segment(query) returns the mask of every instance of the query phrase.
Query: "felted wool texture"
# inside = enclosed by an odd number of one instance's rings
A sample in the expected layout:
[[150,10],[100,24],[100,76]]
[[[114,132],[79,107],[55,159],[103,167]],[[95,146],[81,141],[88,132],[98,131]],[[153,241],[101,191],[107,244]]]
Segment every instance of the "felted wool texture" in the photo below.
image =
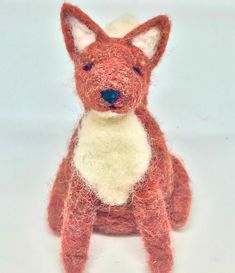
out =
[[160,31],[158,28],[154,27],[143,33],[142,33],[133,38],[132,44],[137,47],[141,49],[148,58],[151,59],[154,55],[157,49],[158,43],[160,40],[161,36]]
[[87,27],[74,17],[70,17],[68,18],[68,22],[72,27],[71,26],[72,35],[76,49],[80,52],[85,48],[96,40],[96,36],[94,32],[93,32]]
[[[48,222],[54,232],[61,235],[62,257],[66,273],[83,273],[87,259],[90,238],[93,231],[116,235],[139,234],[143,239],[148,256],[149,267],[152,273],[170,273],[173,265],[173,259],[170,236],[171,229],[178,229],[184,226],[189,215],[191,200],[191,191],[189,185],[189,177],[182,163],[168,151],[163,135],[159,126],[147,109],[147,96],[150,80],[151,71],[158,63],[165,49],[170,31],[170,23],[167,16],[158,16],[136,27],[122,38],[110,38],[101,28],[79,9],[69,4],[64,4],[61,13],[62,28],[66,46],[75,66],[76,91],[85,106],[85,115],[91,111],[99,112],[99,117],[104,119],[111,118],[114,123],[118,121],[119,115],[126,115],[131,112],[135,114],[145,130],[148,142],[151,148],[151,157],[148,167],[141,180],[134,184],[125,203],[121,205],[109,205],[103,202],[96,192],[86,182],[74,164],[74,158],[75,150],[79,142],[79,133],[82,127],[82,120],[75,130],[68,148],[68,152],[60,166],[51,192],[48,210]],[[142,46],[132,44],[136,37],[146,37],[142,41],[146,41],[154,35],[157,42],[153,48],[154,55],[150,56],[141,50]],[[120,90],[120,96],[113,106],[101,99],[100,92],[107,89]],[[70,18],[75,18],[79,24],[84,24],[85,35],[79,38],[83,41],[75,41],[73,20]],[[84,45],[87,34],[93,33],[96,40],[82,49],[78,45]],[[157,29],[159,32],[151,32],[150,36],[145,34],[151,29]]]
[[[121,91],[122,95],[115,105],[114,112],[121,113],[125,113],[136,108],[141,101],[144,102],[147,100],[147,92],[149,85],[151,70],[159,61],[166,47],[170,29],[170,22],[166,16],[158,16],[137,27],[122,38],[111,38],[95,23],[85,14],[80,10],[66,3],[61,13],[62,23],[62,28],[65,38],[65,42],[69,53],[75,65],[75,72],[76,90],[87,110],[108,111],[110,106],[100,97],[100,91],[109,88]],[[96,42],[87,47],[81,52],[80,52],[73,39],[73,24],[69,24],[71,18],[75,18],[94,33],[96,37]],[[150,60],[141,49],[132,45],[134,39],[154,28],[158,29],[156,38],[158,41],[154,56]],[[88,73],[82,69],[86,64],[92,64],[92,68]],[[141,77],[132,69],[137,66],[141,72]],[[160,41],[159,38],[159,31],[160,33]]]
[[84,117],[82,123],[78,136],[78,143],[74,152],[74,165],[90,187],[95,191],[103,203],[110,205],[123,205],[127,200],[132,188],[142,177],[148,168],[151,157],[151,148],[148,142],[146,131],[135,114],[131,112],[125,115],[119,115],[112,117],[102,117],[93,111],[89,111]]

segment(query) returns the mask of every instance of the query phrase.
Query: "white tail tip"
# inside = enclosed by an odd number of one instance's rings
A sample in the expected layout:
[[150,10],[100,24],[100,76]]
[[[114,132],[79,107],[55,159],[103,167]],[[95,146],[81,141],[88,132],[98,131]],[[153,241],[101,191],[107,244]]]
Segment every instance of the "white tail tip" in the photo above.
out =
[[106,26],[105,31],[110,37],[119,38],[123,37],[133,29],[139,25],[139,22],[137,18],[133,16],[127,15],[125,15],[113,21]]

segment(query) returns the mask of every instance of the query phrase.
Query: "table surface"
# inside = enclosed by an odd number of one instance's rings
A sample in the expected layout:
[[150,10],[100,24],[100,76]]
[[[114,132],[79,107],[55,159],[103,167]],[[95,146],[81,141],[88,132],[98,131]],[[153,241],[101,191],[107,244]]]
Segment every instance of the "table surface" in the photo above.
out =
[[[124,14],[133,14],[142,21],[162,13],[168,14],[171,18],[173,27],[166,53],[153,75],[149,98],[149,108],[160,124],[170,149],[182,158],[190,175],[193,192],[193,203],[191,216],[188,226],[182,232],[173,232],[173,239],[175,258],[175,272],[186,273],[235,273],[235,217],[235,85],[234,77],[235,59],[235,2],[214,0],[200,1],[167,0],[163,1],[147,0],[132,1],[128,0],[102,1],[83,0],[75,2],[102,26]],[[52,1],[0,0],[0,32],[1,36],[0,49],[0,126],[1,130],[0,155],[0,273],[54,273],[63,272],[60,260],[60,239],[51,234],[46,222],[46,209],[48,201],[48,194],[59,163],[65,153],[69,138],[82,110],[81,105],[74,94],[73,67],[65,49],[60,29],[59,12],[62,1]],[[145,252],[140,237],[108,237],[94,234],[91,241],[90,256],[86,272],[97,273],[148,272]]]

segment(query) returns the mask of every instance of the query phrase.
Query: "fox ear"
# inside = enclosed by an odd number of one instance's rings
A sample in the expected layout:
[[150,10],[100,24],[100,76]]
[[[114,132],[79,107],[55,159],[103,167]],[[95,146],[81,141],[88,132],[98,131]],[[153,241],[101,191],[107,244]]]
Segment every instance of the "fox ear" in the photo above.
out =
[[157,65],[166,47],[169,35],[170,29],[170,22],[167,16],[160,15],[142,24],[127,34],[123,39],[125,40],[130,44],[140,49],[149,60],[152,68]]
[[65,3],[62,7],[61,12],[61,21],[62,29],[64,36],[66,46],[69,53],[72,59],[77,55],[81,53],[84,49],[92,43],[96,41],[100,41],[108,39],[108,37],[102,29],[91,19],[83,12],[78,8],[70,4]]

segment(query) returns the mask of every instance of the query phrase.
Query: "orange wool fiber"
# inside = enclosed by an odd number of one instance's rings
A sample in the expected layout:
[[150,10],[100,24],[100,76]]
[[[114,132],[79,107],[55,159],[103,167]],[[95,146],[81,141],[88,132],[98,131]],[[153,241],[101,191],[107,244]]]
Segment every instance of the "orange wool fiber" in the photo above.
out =
[[[93,110],[100,112],[110,111],[115,113],[124,114],[132,111],[136,114],[146,131],[152,152],[150,164],[143,178],[135,184],[126,203],[118,206],[109,205],[102,202],[95,192],[91,190],[75,168],[73,162],[74,150],[78,141],[78,134],[81,124],[75,130],[69,145],[67,155],[63,160],[58,171],[51,193],[48,209],[48,221],[51,228],[56,234],[61,236],[62,242],[62,257],[66,273],[83,273],[88,256],[88,251],[90,238],[93,231],[106,234],[119,235],[140,234],[144,242],[149,258],[149,267],[152,273],[170,273],[173,265],[173,257],[170,236],[171,229],[179,229],[184,226],[189,216],[191,201],[191,194],[188,175],[179,159],[170,153],[165,143],[164,137],[158,125],[147,109],[147,95],[150,82],[151,71],[158,63],[166,47],[170,30],[170,23],[167,16],[158,16],[137,27],[122,38],[111,38],[103,30],[78,8],[68,4],[64,4],[61,11],[62,28],[67,49],[74,63],[75,71],[76,90],[84,105],[86,112]],[[153,56],[149,59],[141,49],[132,44],[132,40],[141,33],[145,33],[152,28],[157,28],[160,32],[160,37]],[[76,47],[69,20],[72,16],[95,34],[96,40],[81,50]],[[100,96],[101,90],[119,90],[121,95],[115,103],[111,105]],[[137,71],[132,67],[139,67]]]

